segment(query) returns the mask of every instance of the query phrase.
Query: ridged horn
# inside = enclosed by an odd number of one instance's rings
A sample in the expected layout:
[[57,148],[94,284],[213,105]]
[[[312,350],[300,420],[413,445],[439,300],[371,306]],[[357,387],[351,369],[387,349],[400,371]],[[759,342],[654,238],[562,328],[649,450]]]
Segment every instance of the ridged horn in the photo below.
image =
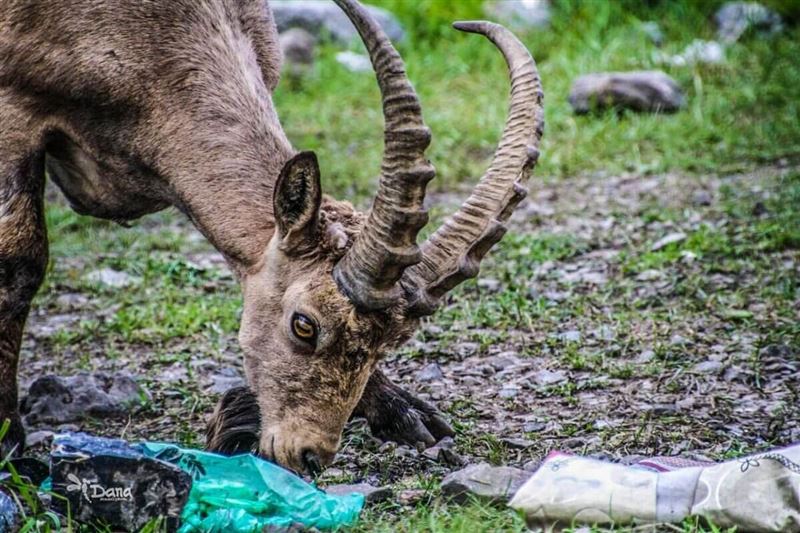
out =
[[484,35],[498,47],[508,64],[511,88],[509,113],[502,136],[489,168],[460,209],[445,221],[421,247],[422,261],[406,270],[401,281],[409,302],[409,316],[421,316],[433,313],[444,295],[464,280],[477,276],[482,259],[491,247],[501,239],[506,230],[505,223],[517,205],[527,194],[527,182],[539,155],[539,147],[544,125],[543,94],[536,64],[525,46],[507,29],[497,24],[483,21],[453,23],[456,29]]
[[428,217],[423,205],[426,184],[434,177],[434,168],[424,156],[424,151],[430,141],[430,132],[423,122],[420,103],[412,86],[407,77],[402,59],[382,29],[356,0],[334,0],[356,27],[368,51],[382,95],[384,122],[384,149],[378,190],[365,225],[350,249],[334,268],[333,275],[341,291],[362,311],[374,311],[396,304],[401,293],[398,282],[406,268],[419,262],[422,255],[416,243],[417,232],[427,223]]

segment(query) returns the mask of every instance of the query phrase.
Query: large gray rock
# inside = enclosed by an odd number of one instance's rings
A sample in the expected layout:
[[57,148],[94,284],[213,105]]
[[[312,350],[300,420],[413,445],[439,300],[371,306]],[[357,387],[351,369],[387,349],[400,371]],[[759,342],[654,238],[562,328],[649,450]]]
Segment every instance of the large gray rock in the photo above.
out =
[[568,99],[576,113],[583,114],[595,109],[613,108],[626,109],[643,112],[675,112],[684,105],[684,94],[676,82],[662,71],[633,71],[627,72],[592,73],[579,77],[574,82]]
[[[304,29],[319,38],[328,36],[342,43],[347,44],[359,37],[356,30],[342,10],[330,0],[271,0],[269,3],[280,33],[295,27]],[[392,41],[396,42],[404,39],[404,30],[395,17],[387,11],[373,6],[366,6],[368,10],[384,30]]]
[[470,497],[493,503],[504,503],[508,501],[525,481],[530,477],[531,473],[517,468],[501,466],[500,467],[492,466],[486,463],[469,466],[446,476],[442,482],[441,491],[443,495],[459,502],[469,501]]
[[51,424],[59,424],[83,420],[90,417],[99,418],[123,416],[146,397],[146,393],[131,376],[124,374],[105,374],[101,373],[91,374],[85,372],[69,377],[61,377],[50,375],[38,379],[31,384],[28,394],[22,401],[21,410],[28,424],[46,423]]
[[484,5],[484,12],[488,18],[517,30],[525,30],[548,27],[551,17],[550,0],[489,0]]
[[739,1],[725,3],[716,13],[714,17],[718,29],[717,33],[720,40],[729,43],[736,42],[747,30],[754,29],[761,33],[769,35],[783,31],[783,22],[780,15],[757,2],[743,2]]

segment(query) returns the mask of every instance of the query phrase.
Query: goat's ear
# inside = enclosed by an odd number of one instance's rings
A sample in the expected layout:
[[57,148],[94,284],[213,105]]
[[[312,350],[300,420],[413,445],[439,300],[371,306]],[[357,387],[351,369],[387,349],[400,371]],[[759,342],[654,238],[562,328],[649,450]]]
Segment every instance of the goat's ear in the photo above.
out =
[[301,152],[285,163],[275,186],[274,197],[274,211],[278,234],[282,240],[282,246],[287,251],[299,251],[307,246],[312,246],[317,229],[321,199],[320,172],[316,155],[312,152]]

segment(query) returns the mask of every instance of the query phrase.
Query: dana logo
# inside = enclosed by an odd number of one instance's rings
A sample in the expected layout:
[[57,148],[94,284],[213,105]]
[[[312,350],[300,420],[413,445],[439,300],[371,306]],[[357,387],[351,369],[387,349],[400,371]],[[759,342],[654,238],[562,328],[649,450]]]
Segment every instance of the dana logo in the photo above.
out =
[[75,492],[80,491],[83,498],[90,503],[94,501],[128,501],[133,499],[132,493],[132,489],[119,486],[111,487],[105,487],[99,484],[94,480],[82,479],[71,473],[66,476],[70,483],[66,487],[67,492]]

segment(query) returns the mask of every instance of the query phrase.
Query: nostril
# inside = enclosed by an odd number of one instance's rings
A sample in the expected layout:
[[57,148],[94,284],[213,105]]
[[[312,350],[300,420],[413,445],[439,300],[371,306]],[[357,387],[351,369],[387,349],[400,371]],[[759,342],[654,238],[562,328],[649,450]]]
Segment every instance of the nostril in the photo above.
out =
[[306,469],[311,476],[316,476],[322,472],[322,468],[320,458],[318,454],[311,450],[304,450],[301,455],[303,464]]

